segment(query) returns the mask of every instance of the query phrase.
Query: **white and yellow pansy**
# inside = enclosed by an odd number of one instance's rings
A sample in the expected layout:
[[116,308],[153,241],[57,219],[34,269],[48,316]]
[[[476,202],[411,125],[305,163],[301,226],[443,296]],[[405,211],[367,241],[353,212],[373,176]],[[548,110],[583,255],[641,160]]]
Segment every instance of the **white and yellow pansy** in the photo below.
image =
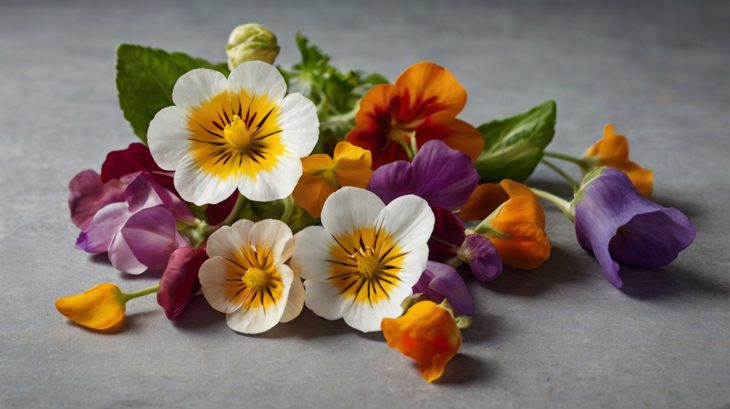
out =
[[290,321],[299,315],[304,305],[304,288],[300,278],[285,264],[294,253],[294,240],[290,228],[280,221],[268,219],[255,223],[248,220],[241,220],[230,226],[224,226],[211,235],[207,244],[206,250],[210,258],[204,262],[199,271],[199,277],[203,294],[208,302],[214,309],[227,314],[227,322],[230,328],[238,332],[249,334],[261,333],[270,329],[278,323]]
[[332,194],[324,204],[321,217],[322,226],[312,226],[301,231],[295,237],[297,243],[292,265],[304,280],[306,305],[318,315],[331,320],[343,318],[348,325],[364,332],[380,331],[382,318],[396,318],[402,314],[401,302],[408,296],[424,270],[428,259],[428,241],[434,226],[434,215],[424,199],[413,195],[404,196],[396,199],[386,206],[375,194],[361,188],[345,187]]
[[278,70],[270,64],[258,61],[250,61],[238,65],[227,79],[222,73],[208,69],[195,69],[181,76],[175,84],[172,95],[174,105],[160,110],[149,124],[148,141],[153,158],[161,168],[175,171],[174,184],[183,199],[199,205],[220,203],[238,189],[245,198],[257,201],[270,201],[284,198],[291,194],[302,172],[301,158],[309,155],[317,142],[319,125],[316,108],[310,100],[298,93],[286,94],[286,84]]

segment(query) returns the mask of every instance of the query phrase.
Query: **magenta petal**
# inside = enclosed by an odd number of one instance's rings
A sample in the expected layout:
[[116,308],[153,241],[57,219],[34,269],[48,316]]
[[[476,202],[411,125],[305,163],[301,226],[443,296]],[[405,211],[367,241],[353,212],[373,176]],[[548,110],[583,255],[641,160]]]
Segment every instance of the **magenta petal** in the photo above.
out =
[[124,200],[123,192],[126,187],[118,180],[111,180],[106,183],[102,183],[99,174],[92,170],[84,170],[75,175],[69,183],[69,192],[68,203],[71,214],[71,218],[73,223],[82,230],[86,230],[89,226],[94,215],[100,209],[110,203],[116,202],[120,202]]
[[616,287],[621,288],[623,283],[619,275],[620,263],[645,268],[658,268],[668,264],[693,242],[696,233],[688,218],[677,209],[663,207],[642,196],[623,172],[609,168],[602,168],[594,175],[588,175],[585,183],[577,194],[574,202],[575,212],[575,231],[579,244],[585,249],[592,252],[598,261],[606,278]]
[[435,218],[434,230],[428,242],[429,250],[429,260],[441,262],[446,262],[457,255],[458,250],[465,238],[465,230],[463,224],[460,219],[453,214],[453,212],[443,208],[432,208]]
[[206,207],[206,220],[208,224],[212,225],[216,225],[224,221],[229,215],[233,210],[239,195],[238,190],[222,202],[215,204],[211,204]]
[[149,268],[137,259],[133,254],[131,249],[121,233],[117,233],[113,238],[108,254],[109,259],[113,267],[122,272],[127,274],[138,275],[143,273]]
[[440,304],[445,297],[458,315],[474,315],[475,309],[472,298],[466,285],[463,279],[457,271],[452,267],[448,265],[436,262],[429,261],[425,270],[416,284],[412,289],[414,293],[419,293],[423,294],[424,298]]
[[465,257],[472,275],[481,282],[484,282],[492,280],[499,276],[502,272],[503,264],[500,256],[493,244],[487,237],[479,234],[473,234],[467,236],[461,248],[461,253]]
[[114,237],[131,215],[128,211],[126,203],[123,202],[119,203],[112,203],[104,207],[97,212],[93,218],[87,230],[80,233],[76,243],[76,247],[92,254],[100,254],[108,251]]
[[177,238],[176,222],[171,212],[165,206],[161,205],[141,210],[132,215],[121,230],[122,235],[136,259],[151,269],[156,270],[162,270],[165,266],[171,253],[178,247]]
[[173,179],[173,172],[163,170],[157,165],[152,156],[148,147],[141,143],[132,143],[126,149],[109,152],[101,168],[101,180],[104,182],[114,179],[119,179],[125,175],[137,172],[143,172],[149,176],[166,189],[176,194]]
[[160,282],[160,288],[157,294],[157,303],[162,306],[168,319],[173,320],[177,319],[199,287],[198,273],[201,265],[208,257],[204,248],[196,248],[180,247],[171,254],[167,265],[162,275]]
[[384,202],[388,203],[398,197],[409,194],[414,194],[423,198],[433,207],[442,207],[453,211],[462,207],[466,202],[478,183],[480,178],[467,154],[450,148],[442,142],[437,140],[432,140],[423,145],[411,163],[404,161],[397,161],[382,166],[375,170],[367,188],[377,194]]
[[176,219],[181,220],[192,220],[193,216],[183,201],[174,194],[165,188],[145,174],[137,174],[124,192],[124,196],[129,206],[130,212],[136,212],[142,209],[162,205],[168,208]]

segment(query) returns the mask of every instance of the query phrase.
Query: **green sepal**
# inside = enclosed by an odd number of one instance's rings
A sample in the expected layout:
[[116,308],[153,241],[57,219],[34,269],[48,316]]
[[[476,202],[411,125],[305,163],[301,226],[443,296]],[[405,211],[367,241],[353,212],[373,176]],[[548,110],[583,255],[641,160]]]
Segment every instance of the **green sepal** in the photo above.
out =
[[485,148],[475,163],[475,167],[479,174],[482,182],[497,182],[503,179],[511,179],[522,183],[530,176],[542,158],[544,150],[551,141],[555,133],[556,115],[556,102],[549,100],[526,112],[507,118],[486,123],[478,127],[479,132],[483,135],[485,142]]
[[165,107],[173,105],[172,96],[172,90],[178,78],[190,70],[197,68],[207,68],[219,71],[226,75],[230,74],[226,63],[214,63],[179,52],[168,52],[161,49],[129,44],[122,44],[117,47],[116,76],[119,103],[125,117],[132,127],[134,132],[142,142],[147,143],[147,131],[150,122],[158,111]]
[[[286,199],[269,202],[259,202],[247,200],[242,210],[239,214],[239,219],[247,219],[255,222],[267,219],[275,219],[280,220],[282,215],[285,211],[286,204],[285,203]],[[306,210],[295,204],[292,210],[291,214],[286,222],[292,230],[293,234],[301,230],[317,223],[319,220],[311,216]]]

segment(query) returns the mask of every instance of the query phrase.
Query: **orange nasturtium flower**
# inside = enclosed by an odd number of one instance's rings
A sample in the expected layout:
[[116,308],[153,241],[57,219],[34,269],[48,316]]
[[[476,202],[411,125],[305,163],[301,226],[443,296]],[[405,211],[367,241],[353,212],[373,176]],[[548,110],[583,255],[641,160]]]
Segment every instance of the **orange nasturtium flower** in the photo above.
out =
[[125,320],[125,308],[126,300],[123,293],[114,283],[103,283],[95,286],[80,294],[63,297],[56,300],[55,305],[58,311],[76,324],[92,329],[105,332],[112,332],[121,328]]
[[335,148],[333,158],[326,154],[314,154],[302,159],[303,173],[293,192],[293,197],[297,203],[315,217],[320,217],[324,203],[329,196],[343,186],[352,186],[362,188],[366,187],[372,175],[371,164],[371,155],[369,151],[353,145],[347,142],[339,142]]
[[629,145],[625,136],[615,133],[612,123],[604,126],[604,133],[603,138],[587,149],[584,154],[584,158],[594,160],[598,166],[606,166],[615,168],[624,172],[629,178],[638,191],[645,196],[650,196],[653,188],[653,173],[650,169],[643,168],[629,159]]
[[421,301],[410,307],[404,315],[395,319],[386,318],[382,320],[381,327],[388,346],[397,349],[403,354],[416,361],[420,372],[423,378],[430,383],[440,378],[444,371],[446,365],[459,351],[462,339],[460,331],[451,313],[445,309],[431,301]]
[[504,264],[517,269],[532,269],[537,268],[549,258],[551,245],[545,230],[545,214],[537,198],[527,186],[505,178],[498,184],[488,183],[477,186],[469,200],[460,212],[459,216],[463,221],[484,219],[475,229],[475,233],[486,235],[494,245],[502,258]]
[[440,139],[451,148],[465,152],[474,162],[483,149],[484,141],[480,133],[471,125],[456,118],[466,104],[467,92],[450,71],[443,67],[429,62],[419,62],[406,69],[398,78],[394,84],[383,84],[372,87],[362,99],[355,121],[355,126],[348,134],[346,139],[353,144],[372,151],[372,169],[397,160],[406,160],[415,153],[411,151],[412,137],[418,148],[431,139]]

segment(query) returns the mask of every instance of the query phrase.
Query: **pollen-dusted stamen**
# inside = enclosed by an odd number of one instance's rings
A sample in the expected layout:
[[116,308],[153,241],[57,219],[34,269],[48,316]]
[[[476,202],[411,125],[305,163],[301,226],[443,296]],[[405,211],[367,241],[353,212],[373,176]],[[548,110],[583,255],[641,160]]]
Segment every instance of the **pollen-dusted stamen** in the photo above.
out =
[[246,287],[253,290],[257,290],[262,289],[267,286],[268,282],[268,274],[259,268],[255,267],[251,267],[245,272],[242,277],[242,281]]
[[225,125],[223,133],[224,138],[231,147],[242,151],[248,148],[251,139],[252,133],[248,128],[244,120],[237,115],[233,115],[229,124]]
[[402,252],[389,233],[382,229],[377,229],[373,227],[362,227],[354,229],[352,233],[342,235],[335,238],[335,244],[330,249],[330,274],[329,281],[339,289],[340,294],[359,302],[372,304],[390,297],[390,292],[400,280],[398,275],[402,267],[402,262],[406,253]]

